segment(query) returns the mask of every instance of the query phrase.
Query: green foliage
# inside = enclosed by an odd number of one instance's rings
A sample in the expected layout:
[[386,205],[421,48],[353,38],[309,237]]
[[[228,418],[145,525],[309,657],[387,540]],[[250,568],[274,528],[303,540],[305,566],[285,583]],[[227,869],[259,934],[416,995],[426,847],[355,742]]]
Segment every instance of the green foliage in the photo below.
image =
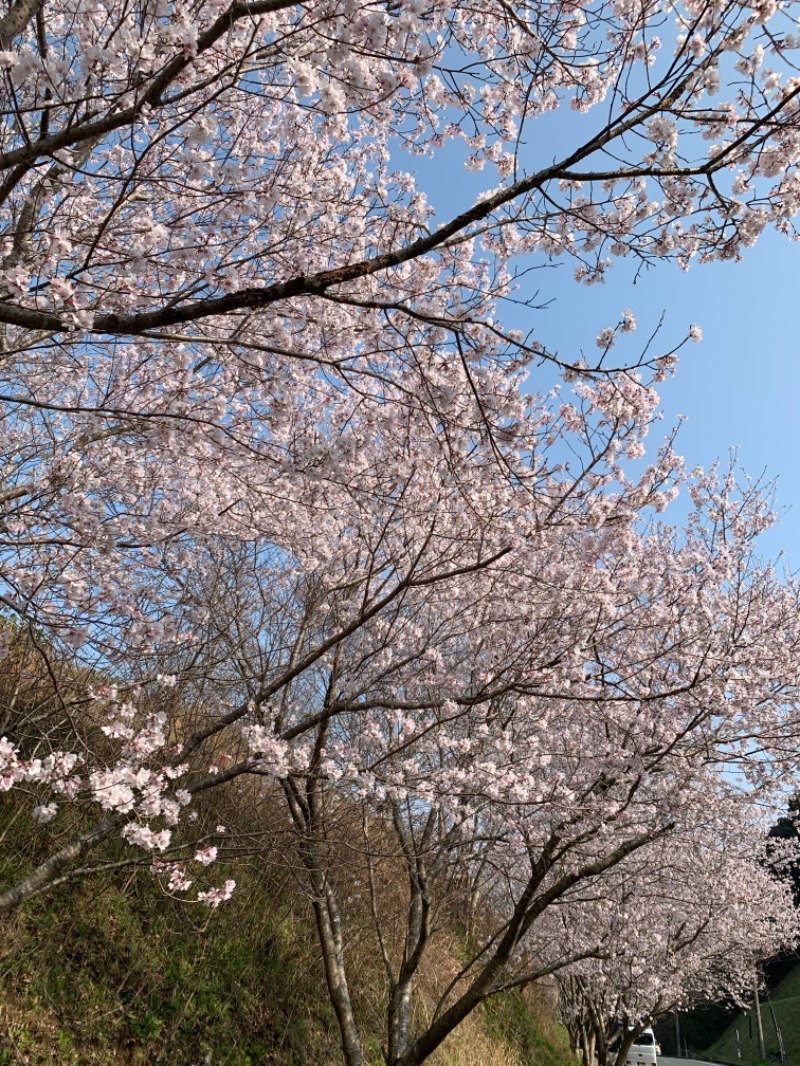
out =
[[[0,919],[0,1066],[201,1066],[333,1066],[341,1060],[338,1032],[324,986],[313,918],[303,892],[278,883],[273,856],[264,866],[257,858],[230,866],[217,862],[208,872],[215,885],[232,876],[238,883],[234,901],[216,911],[168,897],[145,869],[129,867],[62,886]],[[437,1066],[575,1066],[564,1031],[554,1024],[541,996],[534,989],[495,998],[452,1035],[430,1062]],[[14,792],[0,795],[3,846],[0,850],[0,889],[15,883],[49,855],[55,840],[68,838],[91,825],[96,811],[66,804],[50,826],[38,826],[29,818],[36,796]],[[368,1064],[378,1066],[383,1061],[382,966],[364,928],[352,929],[353,1002]],[[220,789],[206,815],[211,826],[222,820],[233,827],[241,813],[235,805],[222,811],[226,793]],[[102,862],[131,860],[132,850],[111,839],[92,857]],[[460,930],[453,928],[451,947],[456,954]],[[431,1006],[421,993],[419,1007],[422,1014]],[[36,691],[30,706],[49,695]],[[447,971],[448,950],[438,960]],[[5,705],[0,677],[0,710]]]
[[[240,885],[234,902],[216,911],[168,898],[147,871],[124,871],[100,880],[88,880],[39,898],[3,921],[0,957],[0,1066],[162,1066],[197,1066],[207,1060],[218,1066],[334,1066],[340,1059],[337,1030],[324,990],[313,924],[303,897],[264,883],[262,871],[244,864],[214,871],[217,881],[232,875]],[[462,1066],[480,1061],[521,1066],[574,1066],[565,1032],[554,1023],[542,995],[533,989],[493,998],[464,1032],[453,1035],[440,1062]],[[361,1008],[367,1062],[381,1063],[380,1012]],[[365,965],[364,981],[373,998],[380,979],[377,960],[373,977]]]
[[551,1012],[540,992],[535,987],[522,991],[516,990],[491,999],[484,1004],[483,1010],[487,1032],[498,1040],[513,1047],[519,1057],[519,1062],[527,1066],[575,1066],[575,1057],[570,1047],[566,1029],[552,1020]]
[[312,926],[284,907],[282,917],[246,867],[234,873],[242,887],[235,904],[215,912],[164,897],[155,881],[145,871],[118,881],[88,882],[36,902],[5,923],[0,969],[0,999],[15,1005],[13,1021],[0,1039],[0,1065],[27,1057],[31,1063],[149,1063],[193,1066],[211,1052],[215,1065],[236,1066],[274,1062],[294,1066],[337,1060],[332,1019],[319,995],[315,946],[311,940]]
[[[680,1028],[682,1045],[691,1049],[693,1053],[706,1049],[724,1033],[736,1011],[734,1005],[716,1004],[703,1004],[680,1014]],[[654,1027],[657,1039],[665,1057],[680,1057],[676,1045],[675,1022],[673,1013],[669,1013],[656,1021]]]
[[[788,1064],[800,1062],[800,966],[796,966],[771,994],[769,998],[764,997],[761,1009],[766,1052],[769,1060],[778,1061],[779,1046],[776,1030],[776,1023],[782,1034],[786,1058]],[[703,1053],[703,1058],[715,1061],[752,1066],[761,1061],[759,1057],[755,1021],[752,1009],[737,1014],[722,1036]],[[738,1028],[742,1058],[738,1059],[736,1033]]]

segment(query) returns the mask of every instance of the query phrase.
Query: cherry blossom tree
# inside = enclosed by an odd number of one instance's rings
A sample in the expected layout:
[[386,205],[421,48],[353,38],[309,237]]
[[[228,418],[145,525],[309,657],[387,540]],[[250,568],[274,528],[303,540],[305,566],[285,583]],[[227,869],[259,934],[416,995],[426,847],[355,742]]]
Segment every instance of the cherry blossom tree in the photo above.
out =
[[741,831],[723,836],[719,822],[702,834],[641,852],[633,862],[622,862],[606,880],[603,897],[584,898],[571,920],[606,930],[606,951],[589,965],[581,964],[559,974],[562,1014],[584,1062],[625,1063],[634,1038],[661,1015],[711,1002],[749,1000],[758,963],[797,941],[797,916],[787,886],[780,883],[764,863],[763,846],[758,837]]
[[[435,663],[439,644],[467,666],[471,643],[461,634],[463,610],[490,611],[475,640],[508,621],[505,584],[521,567],[526,541],[546,552],[537,565],[569,565],[561,554],[562,526],[597,522],[621,531],[641,505],[664,506],[680,464],[667,446],[656,463],[629,483],[615,460],[620,447],[638,454],[656,397],[638,383],[578,387],[584,409],[520,394],[512,379],[495,382],[495,404],[520,423],[504,429],[508,444],[501,453],[478,419],[472,431],[455,406],[453,434],[442,434],[426,410],[397,405],[389,422],[384,401],[338,390],[307,396],[272,426],[282,462],[237,466],[246,510],[232,507],[223,536],[204,532],[199,522],[159,547],[113,549],[118,509],[86,492],[85,503],[105,509],[103,538],[88,547],[31,527],[29,540],[15,539],[17,591],[26,591],[20,573],[36,581],[27,597],[32,619],[45,621],[57,652],[79,654],[87,668],[117,670],[117,685],[61,679],[55,740],[46,736],[41,719],[32,724],[10,718],[8,725],[31,751],[47,742],[59,759],[58,734],[72,728],[72,710],[91,701],[106,736],[122,745],[120,777],[105,765],[87,780],[82,770],[72,790],[90,784],[93,799],[112,814],[101,830],[109,834],[130,819],[136,790],[162,792],[194,767],[189,758],[224,732],[280,700],[271,746],[274,768],[286,771],[286,741],[299,740],[303,765],[310,736],[329,719],[325,712],[297,722],[288,714],[293,684],[319,690],[332,656],[363,664],[351,682],[357,692],[381,682],[416,690],[419,661]],[[181,714],[181,735],[168,720],[169,700],[148,698],[137,711],[138,695],[177,686],[195,701],[195,685],[212,686],[213,699],[190,720]],[[6,788],[56,773],[22,757],[8,741]],[[254,767],[249,756],[196,787],[210,787]],[[152,778],[142,763],[170,747],[169,767]],[[555,455],[568,441],[583,461],[566,468]],[[28,894],[49,883],[54,871],[49,865],[23,889]],[[161,800],[142,798],[140,813],[162,816]],[[538,481],[540,502],[517,486],[519,478]],[[528,634],[521,647],[538,657],[537,639]],[[52,674],[51,653],[40,645],[38,651]],[[152,509],[175,506],[158,493]],[[352,710],[347,701],[329,715],[331,719]],[[3,901],[8,906],[25,898],[15,891]],[[178,815],[174,797],[169,800],[169,819]],[[133,491],[132,506],[142,506],[142,496]]]
[[[645,466],[644,437],[658,414],[654,387],[674,366],[674,351],[645,344],[638,358],[612,363],[611,348],[636,326],[633,310],[611,312],[591,366],[564,355],[531,328],[529,264],[565,257],[585,284],[599,282],[616,257],[643,266],[738,257],[768,224],[792,235],[798,177],[797,36],[789,6],[765,3],[468,4],[237,1],[17,0],[0,16],[3,124],[0,136],[0,397],[0,593],[7,633],[22,634],[49,687],[48,712],[9,696],[0,745],[0,782],[53,837],[49,856],[0,892],[0,911],[104,865],[100,844],[120,835],[172,890],[217,907],[235,885],[190,886],[221,848],[192,827],[193,798],[245,775],[281,790],[315,911],[324,968],[348,1066],[364,1061],[348,988],[347,909],[329,812],[360,809],[366,886],[377,883],[381,858],[366,839],[383,825],[407,880],[401,944],[390,938],[377,891],[371,918],[386,974],[388,1064],[422,1063],[486,997],[605,952],[604,935],[556,916],[591,913],[582,896],[664,839],[696,842],[712,805],[721,835],[759,821],[758,804],[776,803],[797,768],[798,587],[758,562],[752,542],[770,518],[761,492],[724,471],[685,473],[669,436]],[[449,144],[491,178],[467,210],[438,219],[409,170],[415,153],[434,157]],[[430,1019],[414,1021],[414,982],[436,942],[435,912],[465,920],[467,959]],[[544,131],[558,108],[573,109],[574,144],[560,152]],[[657,517],[682,487],[695,508],[683,530],[663,526]],[[61,820],[71,808],[99,814],[66,833]]]
[[[697,510],[684,533],[616,513],[597,524],[594,508],[619,498],[605,478],[596,498],[575,491],[556,520],[521,527],[522,515],[497,510],[501,487],[479,532],[479,502],[447,508],[442,487],[418,509],[415,492],[432,484],[406,480],[396,511],[383,506],[378,536],[366,521],[336,535],[345,568],[335,588],[296,584],[283,603],[300,612],[289,639],[274,598],[279,579],[263,559],[251,566],[249,587],[241,567],[222,568],[238,577],[225,595],[215,588],[212,625],[229,638],[224,677],[231,678],[231,661],[252,693],[263,692],[282,645],[301,658],[307,643],[364,608],[373,581],[386,595],[394,520],[404,535],[425,515],[418,544],[445,536],[448,569],[442,582],[429,572],[357,629],[352,625],[334,651],[255,708],[244,730],[255,772],[280,781],[295,831],[297,862],[306,871],[328,987],[342,1032],[345,1062],[362,1062],[361,1038],[352,1005],[347,933],[362,922],[365,895],[386,977],[386,1060],[398,1064],[422,1062],[485,998],[589,959],[617,958],[619,924],[611,904],[627,877],[649,862],[663,884],[665,859],[659,841],[697,857],[669,906],[654,907],[649,888],[635,913],[662,922],[665,953],[680,939],[679,916],[704,876],[728,876],[736,858],[749,870],[752,840],[764,841],[758,805],[791,779],[795,729],[797,590],[754,560],[749,541],[766,516],[756,488],[739,494],[731,477],[698,475],[691,488]],[[448,919],[465,926],[466,957],[427,1024],[414,1026],[414,990]],[[673,985],[660,977],[645,1008],[631,998],[629,1010],[657,1011],[658,997],[724,980],[706,961],[711,949],[689,952]],[[764,871],[745,882],[763,904],[761,942],[791,936],[793,914]],[[739,877],[713,900],[732,923],[742,909]],[[380,888],[397,867],[404,871],[404,902]],[[306,567],[317,565],[325,531],[317,521]],[[363,808],[361,840],[346,815],[357,801]],[[512,553],[499,554],[490,538],[519,537]],[[486,565],[475,565],[469,538],[479,535]],[[361,850],[365,870],[356,884],[348,873]],[[645,873],[635,877],[629,896],[650,884]],[[739,967],[730,938],[722,952]],[[708,933],[712,939],[727,928],[720,919]],[[337,572],[329,552],[324,572]],[[363,537],[380,546],[380,561]]]

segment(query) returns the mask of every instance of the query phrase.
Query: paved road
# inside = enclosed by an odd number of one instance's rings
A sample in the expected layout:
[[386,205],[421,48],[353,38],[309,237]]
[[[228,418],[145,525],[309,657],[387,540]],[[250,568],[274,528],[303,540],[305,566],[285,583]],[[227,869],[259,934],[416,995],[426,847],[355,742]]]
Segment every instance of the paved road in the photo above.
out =
[[672,1058],[664,1056],[658,1056],[658,1066],[709,1066],[708,1062],[684,1058]]

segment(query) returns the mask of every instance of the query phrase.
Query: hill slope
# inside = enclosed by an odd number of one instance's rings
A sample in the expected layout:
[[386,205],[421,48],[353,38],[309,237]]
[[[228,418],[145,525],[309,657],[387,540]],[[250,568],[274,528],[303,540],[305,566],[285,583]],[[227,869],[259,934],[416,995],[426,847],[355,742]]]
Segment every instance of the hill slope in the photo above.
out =
[[[800,966],[796,966],[769,996],[763,996],[762,1015],[765,1045],[768,1058],[775,1059],[779,1056],[779,1042],[775,1026],[780,1030],[783,1040],[786,1062],[791,1064],[800,1062]],[[736,1063],[740,1062],[745,1066],[759,1062],[755,1017],[752,1009],[737,1015],[721,1037],[702,1054],[705,1059]],[[742,1059],[737,1056],[737,1029]]]
[[[90,880],[37,900],[0,923],[0,1066],[205,1066],[334,1066],[341,1061],[337,1030],[323,985],[321,966],[308,901],[295,887],[266,882],[258,868],[241,862],[231,869],[240,886],[234,901],[214,912],[166,897],[144,870]],[[535,989],[499,998],[471,1017],[430,1060],[434,1066],[574,1066],[564,1031],[554,1022],[544,994]],[[370,1065],[381,1063],[381,973],[379,960],[355,936],[352,951],[357,954],[360,976],[356,1001]],[[430,972],[422,976],[431,994],[443,975]],[[441,967],[454,961],[440,958]]]

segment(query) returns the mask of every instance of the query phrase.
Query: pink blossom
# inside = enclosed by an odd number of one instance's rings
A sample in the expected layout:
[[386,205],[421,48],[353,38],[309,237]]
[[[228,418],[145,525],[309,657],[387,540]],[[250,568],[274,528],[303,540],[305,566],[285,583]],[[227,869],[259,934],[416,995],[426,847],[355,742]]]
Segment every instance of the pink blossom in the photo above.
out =
[[54,803],[36,806],[32,811],[31,816],[40,824],[46,824],[51,821],[56,815],[58,811],[58,806]]
[[50,289],[57,301],[64,302],[70,301],[74,295],[74,286],[68,281],[60,277],[53,277],[50,282]]
[[636,328],[636,318],[631,310],[624,310],[622,313],[621,320],[620,331],[624,333],[634,332]]
[[188,891],[193,882],[185,876],[185,870],[183,866],[179,864],[175,864],[170,874],[169,883],[169,890],[175,892],[181,892]]
[[608,327],[603,329],[602,329],[596,338],[596,343],[597,347],[606,350],[610,349],[614,345],[616,338],[616,329]]
[[[203,866],[215,859],[190,793],[225,785],[225,804],[295,801],[280,816],[296,855],[320,847],[331,866],[328,918],[341,911],[343,943],[364,891],[356,849],[398,855],[431,872],[443,911],[474,905],[475,941],[488,946],[473,971],[492,965],[498,982],[565,965],[585,977],[604,1010],[612,987],[632,1018],[708,984],[697,955],[657,968],[635,949],[636,929],[649,928],[652,957],[708,897],[717,907],[706,915],[738,981],[744,954],[724,915],[751,913],[748,936],[761,947],[794,928],[792,916],[736,848],[753,845],[761,811],[795,787],[799,761],[787,740],[800,732],[799,583],[760,564],[752,541],[771,521],[768,498],[724,469],[687,473],[669,438],[659,440],[657,383],[674,369],[669,346],[614,344],[637,323],[628,309],[575,360],[533,305],[529,270],[560,259],[585,286],[662,261],[682,267],[741,256],[770,226],[791,233],[800,205],[797,81],[776,0],[720,8],[686,0],[676,28],[658,4],[355,4],[270,5],[261,22],[246,4],[149,4],[145,30],[120,1],[50,0],[45,47],[31,21],[0,60],[22,122],[4,126],[0,270],[6,409],[0,415],[3,610],[36,645],[35,654],[3,658],[30,691],[59,679],[58,735],[35,711],[0,746],[0,790],[26,789],[37,816],[74,801],[150,857],[172,849]],[[406,158],[410,151],[487,176],[473,191],[429,201]],[[563,105],[588,116],[571,145],[537,137]],[[649,97],[630,95],[661,43],[670,54]],[[151,863],[173,892],[190,888],[184,864]],[[691,514],[673,527],[654,519],[682,490]],[[362,833],[344,833],[336,811],[363,807]],[[195,897],[213,908],[232,895],[233,881]],[[320,825],[310,828],[298,796],[319,797]],[[425,911],[420,878],[409,878],[409,913]],[[675,872],[675,893],[656,891],[666,866]],[[693,848],[694,867],[667,862]]]
[[223,902],[230,900],[236,887],[236,880],[226,880],[223,887],[219,888],[215,888],[204,892],[198,892],[197,897],[198,902],[201,902],[207,906],[216,909]]
[[171,838],[170,830],[164,830],[157,832],[137,823],[129,822],[121,829],[121,834],[128,843],[139,846],[149,851],[155,850],[164,851],[169,845]]

